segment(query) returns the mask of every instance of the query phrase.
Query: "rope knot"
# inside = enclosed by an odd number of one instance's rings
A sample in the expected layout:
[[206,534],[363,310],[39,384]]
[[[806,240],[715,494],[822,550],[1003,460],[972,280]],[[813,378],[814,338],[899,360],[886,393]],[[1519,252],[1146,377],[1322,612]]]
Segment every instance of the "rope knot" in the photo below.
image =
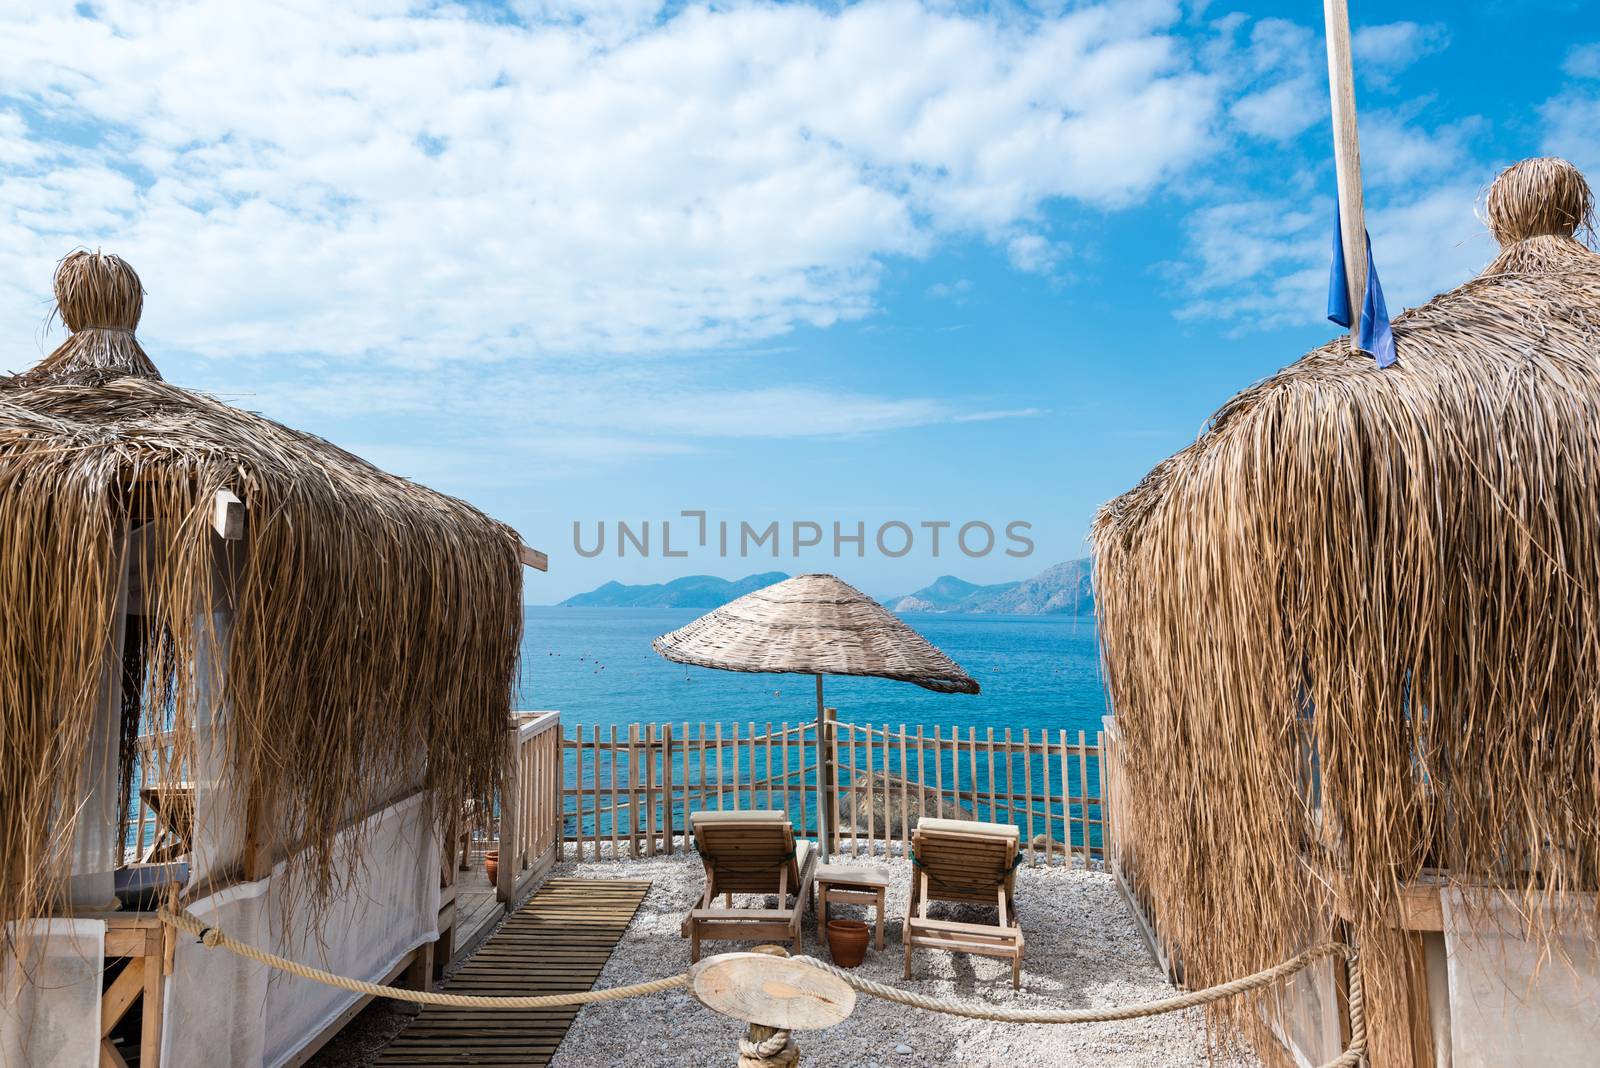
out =
[[792,1038],[791,1032],[787,1030],[777,1030],[771,1035],[756,1042],[747,1037],[740,1040],[738,1068],[795,1068],[799,1061],[799,1050]]

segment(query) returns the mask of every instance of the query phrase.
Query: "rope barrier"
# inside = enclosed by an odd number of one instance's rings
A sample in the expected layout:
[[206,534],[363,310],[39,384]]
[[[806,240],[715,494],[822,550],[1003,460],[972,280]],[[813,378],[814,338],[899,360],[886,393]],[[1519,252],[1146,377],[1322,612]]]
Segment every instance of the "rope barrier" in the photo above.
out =
[[[1216,986],[1150,1002],[1093,1009],[1029,1009],[973,1004],[922,994],[875,981],[806,955],[793,959],[839,978],[860,992],[905,1006],[967,1018],[1026,1024],[1065,1024],[1120,1021],[1152,1016],[1200,1006],[1259,989],[1302,970],[1323,957],[1342,956],[1353,965],[1357,958],[1354,949],[1344,943],[1331,942],[1312,947],[1273,967]],[[570,993],[524,996],[463,995],[401,988],[352,979],[296,962],[237,941],[187,912],[158,911],[160,921],[193,934],[208,948],[218,947],[293,975],[365,995],[419,1003],[483,1009],[519,1009],[577,1006],[651,995],[689,985],[688,973],[632,985]],[[1339,1057],[1318,1068],[1357,1068],[1364,1061],[1366,1046],[1363,991],[1358,967],[1349,968],[1350,1043]],[[789,1032],[772,1035],[773,1049],[741,1048],[741,1056],[785,1064]]]
[[687,973],[666,978],[622,987],[558,994],[517,996],[464,995],[422,990],[414,990],[362,981],[317,969],[237,941],[185,911],[178,914],[164,908],[157,913],[162,922],[196,935],[207,948],[219,947],[289,974],[361,994],[419,1003],[465,1008],[498,1009],[525,1009],[578,1006],[644,996],[689,985]]

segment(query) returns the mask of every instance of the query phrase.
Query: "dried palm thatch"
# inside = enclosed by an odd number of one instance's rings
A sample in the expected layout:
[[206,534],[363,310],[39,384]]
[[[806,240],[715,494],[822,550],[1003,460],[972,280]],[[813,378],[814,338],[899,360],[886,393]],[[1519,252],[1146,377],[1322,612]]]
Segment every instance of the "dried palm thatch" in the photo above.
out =
[[873,676],[909,682],[940,693],[979,693],[979,684],[937,648],[883,606],[833,575],[809,574],[787,579],[733,600],[680,629],[657,638],[652,645],[664,658],[685,664],[732,671]]
[[[324,903],[350,871],[349,856],[333,857],[334,835],[348,820],[385,804],[403,785],[421,783],[442,799],[488,798],[497,783],[520,639],[520,580],[517,534],[463,503],[389,475],[329,443],[163,382],[134,336],[144,294],[134,271],[114,256],[79,251],[62,262],[56,275],[57,308],[72,335],[32,371],[0,382],[0,831],[0,917],[15,918],[61,910],[67,853],[84,784],[83,756],[96,718],[113,707],[124,674],[148,679],[141,730],[174,726],[184,747],[197,715],[221,711],[227,783],[242,798],[271,797],[269,833],[293,856],[312,900]],[[131,567],[142,590],[145,616],[128,669],[109,655],[122,574]],[[247,538],[224,544],[211,531],[214,494],[226,487],[248,507]],[[129,559],[134,530],[145,550]]]
[[[1093,530],[1100,625],[1110,697],[1122,731],[1131,787],[1123,835],[1137,850],[1137,877],[1197,987],[1263,966],[1328,933],[1336,915],[1348,916],[1362,945],[1369,1000],[1391,1037],[1405,1021],[1411,942],[1399,935],[1401,887],[1435,870],[1463,887],[1497,887],[1524,898],[1532,936],[1561,925],[1594,934],[1594,913],[1540,909],[1566,891],[1600,890],[1600,257],[1573,237],[1593,216],[1585,180],[1565,160],[1524,160],[1501,174],[1487,196],[1487,222],[1504,248],[1481,276],[1394,319],[1400,362],[1383,372],[1339,338],[1228,401],[1201,436],[1100,512]],[[1225,1021],[1249,1030],[1258,1016],[1243,1005]]]

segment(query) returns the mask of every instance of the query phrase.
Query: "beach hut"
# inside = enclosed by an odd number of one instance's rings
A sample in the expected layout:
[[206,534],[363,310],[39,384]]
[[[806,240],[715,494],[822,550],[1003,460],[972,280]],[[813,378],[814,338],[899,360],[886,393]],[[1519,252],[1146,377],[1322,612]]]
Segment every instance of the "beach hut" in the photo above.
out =
[[[1581,174],[1565,160],[1533,158],[1506,169],[1487,192],[1483,214],[1502,251],[1477,278],[1393,319],[1399,362],[1383,369],[1340,337],[1226,402],[1196,440],[1101,510],[1093,529],[1100,632],[1118,742],[1118,863],[1192,986],[1203,987],[1275,962],[1314,942],[1341,937],[1358,947],[1377,1065],[1594,1064],[1600,992],[1600,550],[1600,258],[1577,238],[1593,235],[1592,196]],[[1338,975],[1328,973],[1218,1013],[1225,1032],[1288,1046],[1300,1063],[1322,1063],[1342,1049]]]
[[117,1064],[130,1048],[144,1065],[285,1064],[312,1049],[357,998],[173,936],[152,910],[176,903],[241,940],[357,978],[386,981],[408,966],[425,980],[428,948],[441,932],[442,836],[465,800],[489,801],[502,774],[521,629],[521,561],[537,559],[512,530],[463,503],[385,473],[328,442],[165,382],[135,336],[144,294],[136,273],[118,257],[80,251],[61,261],[54,280],[58,314],[70,336],[31,371],[0,381],[0,905],[6,923],[0,1014],[0,1060],[7,1064]]

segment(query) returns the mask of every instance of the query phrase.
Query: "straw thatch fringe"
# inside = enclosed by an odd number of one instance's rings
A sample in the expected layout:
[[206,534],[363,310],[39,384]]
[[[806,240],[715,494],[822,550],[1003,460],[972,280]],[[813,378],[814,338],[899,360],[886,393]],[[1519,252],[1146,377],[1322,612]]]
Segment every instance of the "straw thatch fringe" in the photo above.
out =
[[[1594,931],[1595,913],[1541,909],[1567,891],[1600,889],[1600,386],[1600,258],[1571,237],[1593,210],[1587,187],[1574,169],[1559,161],[1530,161],[1503,174],[1487,204],[1496,232],[1515,239],[1481,277],[1393,320],[1400,364],[1382,372],[1340,338],[1229,401],[1201,437],[1100,512],[1093,529],[1099,618],[1108,682],[1132,782],[1122,837],[1137,845],[1137,877],[1197,987],[1259,968],[1329,935],[1338,914],[1352,918],[1380,1041],[1393,1041],[1411,1008],[1405,994],[1412,944],[1398,932],[1401,886],[1437,869],[1462,885],[1504,887],[1522,898],[1534,937],[1564,926]],[[1251,1032],[1258,1024],[1254,1005],[1223,1010],[1221,1021]]]
[[[425,784],[440,801],[490,797],[498,783],[522,624],[517,534],[465,504],[390,476],[327,442],[159,381],[132,335],[138,278],[104,269],[94,318],[57,285],[64,322],[86,325],[30,373],[0,386],[0,809],[0,916],[23,917],[60,909],[88,739],[96,717],[115,707],[124,667],[107,654],[124,566],[142,597],[143,731],[176,728],[180,752],[194,753],[194,723],[219,713],[225,756],[223,790],[271,800],[269,829],[313,903],[322,903],[349,878],[351,856],[334,857],[334,834],[353,816],[379,807],[407,784]],[[227,487],[249,508],[245,541],[225,544],[211,532],[213,497]],[[72,279],[91,273],[78,261]]]

